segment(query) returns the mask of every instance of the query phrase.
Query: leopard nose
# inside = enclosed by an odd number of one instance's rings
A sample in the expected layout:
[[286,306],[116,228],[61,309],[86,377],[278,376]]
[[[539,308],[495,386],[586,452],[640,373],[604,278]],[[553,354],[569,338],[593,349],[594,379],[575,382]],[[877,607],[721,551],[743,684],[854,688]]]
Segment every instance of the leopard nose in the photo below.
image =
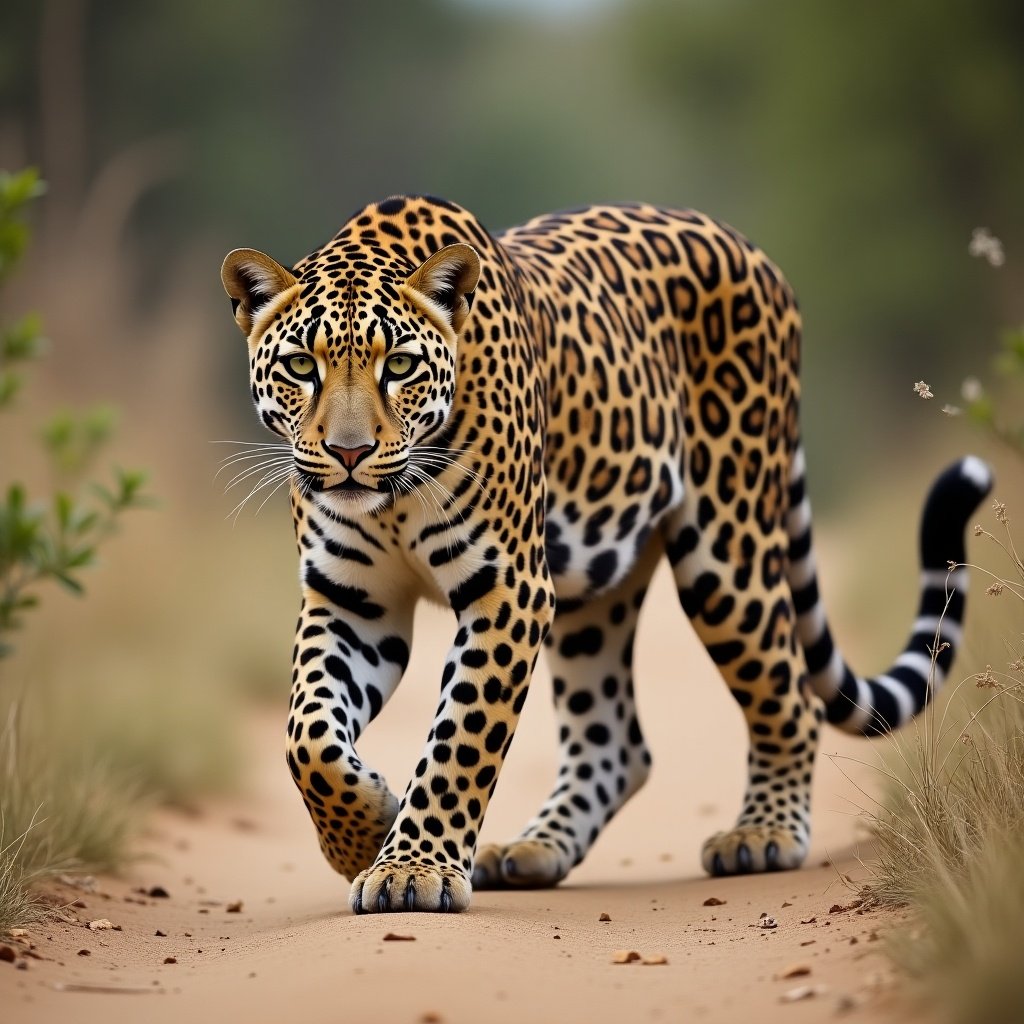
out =
[[351,471],[368,455],[378,447],[376,443],[370,445],[366,444],[351,448],[333,444],[324,443],[329,452]]

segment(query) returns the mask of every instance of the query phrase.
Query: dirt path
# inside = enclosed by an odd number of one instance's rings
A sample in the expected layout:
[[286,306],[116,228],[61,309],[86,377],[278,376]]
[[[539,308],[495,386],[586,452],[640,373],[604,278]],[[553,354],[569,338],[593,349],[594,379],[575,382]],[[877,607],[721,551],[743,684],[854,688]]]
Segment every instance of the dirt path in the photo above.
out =
[[[687,1020],[727,1024],[845,1020],[875,1024],[909,1019],[875,936],[897,922],[893,915],[830,910],[851,900],[836,873],[857,870],[854,807],[865,800],[843,773],[870,782],[871,770],[822,756],[817,774],[816,835],[809,868],[798,872],[723,880],[702,877],[696,853],[704,835],[731,822],[743,788],[742,721],[706,656],[683,623],[669,580],[658,577],[638,642],[641,713],[656,762],[651,782],[620,815],[570,883],[550,892],[479,893],[466,916],[351,916],[346,889],[322,862],[310,823],[283,766],[281,716],[264,714],[248,722],[250,760],[244,797],[203,807],[197,816],[161,813],[145,846],[151,856],[123,879],[99,879],[96,892],[80,892],[79,923],[31,928],[28,936],[43,959],[29,959],[26,971],[0,962],[0,1004],[3,1021],[245,1021],[249,1024],[294,1020],[378,1024],[397,1022],[575,1022]],[[415,762],[433,706],[449,625],[439,612],[426,611],[419,621],[414,675],[366,738],[363,753],[399,787]],[[510,836],[539,804],[554,773],[549,681],[540,675],[488,819],[484,839]],[[871,759],[868,744],[829,732],[822,750]],[[664,956],[667,965],[611,964],[617,949]],[[808,984],[822,989],[805,1001],[783,1002],[782,994]],[[85,923],[106,917],[122,930],[89,931]],[[797,964],[811,968],[806,976],[776,980],[778,974]],[[154,885],[167,889],[168,898],[142,895]],[[775,918],[777,928],[759,927],[761,913]],[[389,931],[416,941],[387,941]]]

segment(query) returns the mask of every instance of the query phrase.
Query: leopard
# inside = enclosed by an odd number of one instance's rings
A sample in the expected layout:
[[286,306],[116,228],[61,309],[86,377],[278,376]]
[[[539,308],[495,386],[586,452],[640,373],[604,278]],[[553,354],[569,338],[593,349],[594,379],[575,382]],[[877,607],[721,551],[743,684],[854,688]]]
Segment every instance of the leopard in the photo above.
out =
[[[284,447],[301,587],[286,731],[286,760],[330,866],[350,883],[349,904],[356,913],[466,910],[474,890],[553,887],[580,863],[610,820],[644,784],[653,766],[636,708],[633,656],[637,624],[653,572],[667,560],[683,611],[738,705],[748,728],[747,783],[736,823],[702,843],[701,866],[714,877],[798,868],[809,852],[813,768],[824,723],[866,737],[888,733],[919,713],[948,673],[961,638],[966,592],[965,527],[994,479],[985,462],[967,455],[940,473],[927,495],[920,523],[918,608],[905,647],[887,671],[869,678],[853,672],[833,639],[819,592],[799,413],[802,319],[792,288],[767,254],[727,224],[699,212],[638,203],[592,206],[546,215],[492,235],[471,211],[442,198],[409,194],[371,203],[353,213],[332,239],[289,267],[256,249],[234,249],[222,263],[221,280],[247,344],[251,393],[259,418]],[[421,599],[451,610],[453,634],[423,752],[400,799],[357,751],[360,737],[393,695],[410,663],[414,612]],[[559,764],[550,794],[517,837],[481,846],[480,833],[543,646],[552,672]]]

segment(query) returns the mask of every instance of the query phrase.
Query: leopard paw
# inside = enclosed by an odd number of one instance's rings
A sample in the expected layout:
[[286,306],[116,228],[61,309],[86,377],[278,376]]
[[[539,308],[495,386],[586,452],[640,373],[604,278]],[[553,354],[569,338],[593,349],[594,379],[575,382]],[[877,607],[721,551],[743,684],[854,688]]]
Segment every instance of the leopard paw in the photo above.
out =
[[385,860],[374,864],[355,878],[350,891],[350,905],[356,914],[396,912],[459,912],[469,907],[472,891],[471,883],[460,868],[425,864],[412,861]]
[[314,805],[310,805],[310,811],[317,828],[321,851],[333,869],[347,879],[352,879],[373,864],[391,829],[399,808],[398,799],[383,785],[355,787],[334,798],[340,802],[326,808],[326,814]]
[[770,825],[740,825],[733,829],[715,834],[704,843],[702,850],[702,865],[708,873],[716,876],[753,873],[798,868],[805,859],[808,847],[808,838],[782,827]]
[[473,873],[473,886],[477,889],[522,888],[540,888],[554,886],[565,877],[572,866],[571,858],[550,840],[538,839],[521,839],[505,845],[487,844],[478,853]]

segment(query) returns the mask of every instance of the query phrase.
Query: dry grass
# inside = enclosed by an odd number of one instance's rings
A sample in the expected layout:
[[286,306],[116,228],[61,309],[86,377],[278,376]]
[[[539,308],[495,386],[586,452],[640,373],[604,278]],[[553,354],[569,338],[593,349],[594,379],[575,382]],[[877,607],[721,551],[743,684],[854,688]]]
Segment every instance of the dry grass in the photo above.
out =
[[[1005,541],[980,530],[1003,549],[1012,569],[1003,577],[975,567],[977,575],[988,576],[986,602],[998,601],[1012,616],[1005,648],[1005,670],[989,666],[964,680],[946,701],[930,707],[906,737],[897,737],[886,772],[892,783],[884,809],[868,816],[878,855],[861,893],[870,905],[908,906],[916,912],[913,929],[896,934],[889,946],[892,958],[920,983],[922,992],[955,1024],[1008,1024],[1024,1020],[1024,973],[1020,969],[1020,951],[1024,937],[1024,634],[1020,629],[1024,604],[1024,566],[1014,549],[1004,507],[995,507]],[[982,607],[993,616],[994,604]]]
[[0,742],[0,816],[0,930],[36,920],[47,908],[36,894],[39,885],[61,873],[118,871],[131,860],[133,842],[155,803],[185,805],[203,793],[223,789],[234,782],[233,732],[227,725],[226,702],[193,686],[130,688],[125,677],[70,694],[53,685],[9,704]]

